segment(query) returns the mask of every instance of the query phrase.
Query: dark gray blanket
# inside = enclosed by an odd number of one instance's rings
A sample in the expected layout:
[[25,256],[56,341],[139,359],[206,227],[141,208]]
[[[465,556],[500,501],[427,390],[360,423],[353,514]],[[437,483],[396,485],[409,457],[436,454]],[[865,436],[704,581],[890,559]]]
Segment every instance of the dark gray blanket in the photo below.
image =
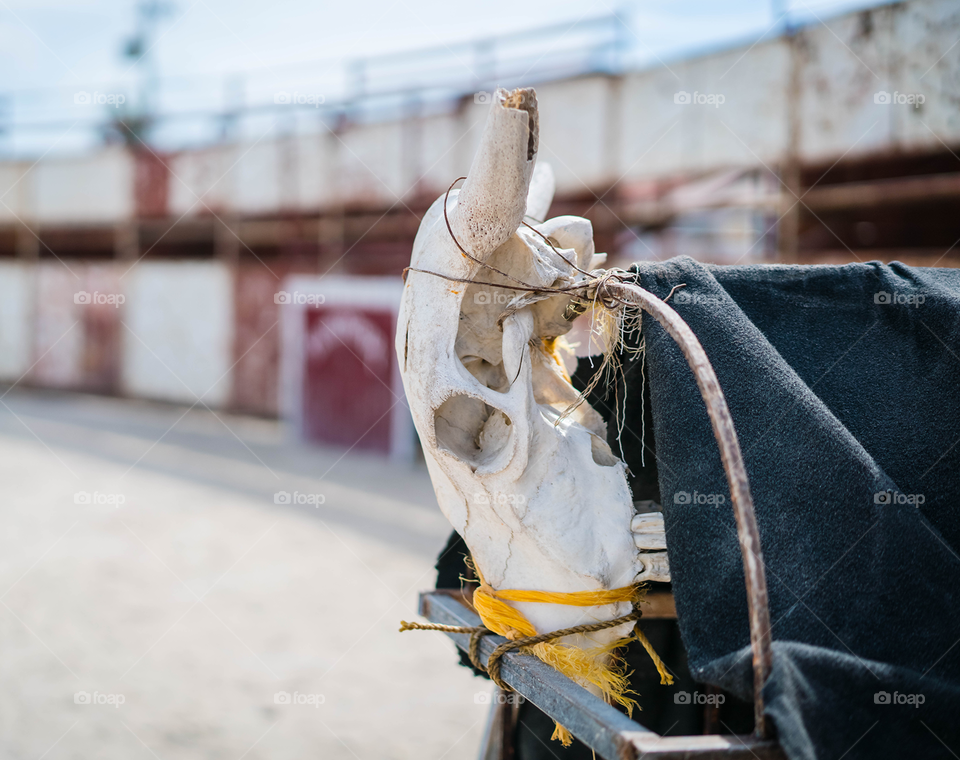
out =
[[[699,337],[716,371],[737,429],[752,488],[766,566],[774,653],[774,670],[765,690],[766,709],[791,760],[960,757],[960,271],[872,263],[839,267],[709,266],[684,258],[636,267],[639,284],[663,298],[680,283],[670,302]],[[730,498],[713,433],[693,377],[676,344],[652,318],[645,316],[646,366],[660,486],[678,615],[693,677],[750,699],[752,690],[745,585]],[[638,378],[629,377],[627,390],[640,398]]]

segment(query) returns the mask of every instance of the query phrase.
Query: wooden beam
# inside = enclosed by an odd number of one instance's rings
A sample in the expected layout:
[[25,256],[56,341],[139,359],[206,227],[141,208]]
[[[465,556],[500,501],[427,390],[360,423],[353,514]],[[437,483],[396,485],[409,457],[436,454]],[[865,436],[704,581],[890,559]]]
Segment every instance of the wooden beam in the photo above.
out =
[[804,204],[815,210],[829,210],[868,207],[960,197],[960,173],[947,173],[932,175],[903,177],[814,187],[802,195]]
[[666,592],[650,592],[646,594],[644,606],[642,607],[643,613],[643,619],[677,619],[675,601],[672,593]]

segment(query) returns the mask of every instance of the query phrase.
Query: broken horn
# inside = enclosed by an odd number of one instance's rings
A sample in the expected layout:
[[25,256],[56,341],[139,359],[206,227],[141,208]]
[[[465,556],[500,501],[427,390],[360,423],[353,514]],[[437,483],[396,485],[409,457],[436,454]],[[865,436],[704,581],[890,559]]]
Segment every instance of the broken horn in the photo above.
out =
[[476,155],[458,195],[456,207],[451,219],[451,226],[461,245],[474,256],[483,260],[517,231],[527,211],[528,197],[538,149],[539,127],[536,95],[532,88],[521,88],[510,91],[499,89],[495,93]]

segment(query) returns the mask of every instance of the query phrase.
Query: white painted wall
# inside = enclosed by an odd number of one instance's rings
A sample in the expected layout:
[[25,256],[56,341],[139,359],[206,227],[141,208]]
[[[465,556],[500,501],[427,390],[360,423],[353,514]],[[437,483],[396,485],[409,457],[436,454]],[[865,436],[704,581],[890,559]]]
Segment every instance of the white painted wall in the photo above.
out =
[[38,222],[49,224],[107,224],[130,218],[134,211],[134,164],[132,156],[121,147],[105,149],[90,155],[42,160],[30,169],[25,180],[33,183],[31,196],[33,215]]
[[409,189],[409,184],[404,182],[403,170],[404,156],[403,123],[398,121],[360,124],[333,136],[337,146],[339,169],[338,181],[344,197],[362,202],[380,203],[385,201],[391,204],[398,201]]
[[[855,156],[883,149],[942,150],[945,144],[955,146],[960,139],[960,83],[955,76],[960,62],[960,46],[955,45],[960,23],[960,6],[950,0],[918,0],[898,6],[881,7],[871,14],[873,29],[866,36],[859,16],[851,15],[829,20],[826,26],[811,27],[803,78],[802,157],[827,161],[843,154]],[[874,103],[874,95],[880,91],[923,95],[925,101],[920,108],[903,105]]]
[[609,99],[612,87],[610,80],[604,77],[587,77],[563,82],[546,84],[536,89],[540,115],[540,147],[539,156],[550,163],[554,170],[558,193],[585,193],[617,178],[611,175],[609,151],[616,148],[609,143]]
[[238,147],[237,163],[230,171],[230,180],[234,189],[232,207],[242,214],[253,215],[268,213],[285,207],[290,208],[290,200],[285,204],[281,184],[285,181],[294,191],[292,195],[296,195],[297,186],[296,175],[300,166],[283,165],[290,163],[291,147],[286,140],[272,139]]
[[418,126],[419,155],[410,162],[414,181],[422,179],[422,184],[440,193],[456,178],[466,174],[473,156],[472,150],[482,128],[487,110],[470,102],[464,111],[429,116],[420,120]]
[[234,333],[233,283],[228,268],[219,262],[141,262],[125,277],[126,311],[122,356],[122,382],[124,391],[132,395],[193,404],[199,398],[213,408],[227,403],[229,397]]
[[21,162],[0,163],[0,223],[9,224],[15,224],[26,215],[31,207],[29,194],[30,184],[24,177],[30,165]]
[[35,268],[19,262],[11,261],[0,261],[0,382],[15,382],[29,369],[31,362],[31,347],[34,318],[36,275]]
[[29,379],[43,386],[69,388],[79,384],[82,376],[81,366],[84,335],[82,306],[75,302],[75,294],[87,290],[83,267],[74,266],[69,269],[58,261],[45,261],[34,266],[37,278],[36,295],[36,311],[32,350],[36,361],[30,372]]
[[211,211],[219,214],[231,207],[234,198],[235,162],[241,154],[237,152],[237,146],[225,145],[198,150],[182,152],[171,157],[167,162],[171,175],[169,182],[169,212],[173,217],[210,215]]
[[313,210],[330,206],[338,198],[336,185],[330,180],[335,174],[337,163],[337,150],[336,139],[332,134],[324,132],[316,135],[302,135],[295,138],[295,151],[297,163],[296,182],[298,190],[298,208],[305,210]]

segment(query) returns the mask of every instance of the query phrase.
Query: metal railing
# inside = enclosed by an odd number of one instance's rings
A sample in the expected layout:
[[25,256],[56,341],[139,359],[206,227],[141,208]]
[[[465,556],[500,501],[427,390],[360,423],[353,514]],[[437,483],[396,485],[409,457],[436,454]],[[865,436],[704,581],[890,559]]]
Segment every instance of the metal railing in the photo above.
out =
[[63,149],[87,148],[112,140],[132,140],[131,129],[164,149],[181,149],[237,137],[263,123],[264,119],[283,120],[286,131],[313,131],[321,120],[327,124],[343,118],[360,120],[390,118],[423,112],[501,86],[529,85],[595,73],[621,72],[633,38],[620,15],[608,14],[485,38],[442,43],[426,48],[348,59],[322,59],[308,63],[208,77],[156,77],[148,98],[143,92],[143,83],[131,74],[123,80],[27,90],[0,92],[0,156],[42,153],[54,146]]

